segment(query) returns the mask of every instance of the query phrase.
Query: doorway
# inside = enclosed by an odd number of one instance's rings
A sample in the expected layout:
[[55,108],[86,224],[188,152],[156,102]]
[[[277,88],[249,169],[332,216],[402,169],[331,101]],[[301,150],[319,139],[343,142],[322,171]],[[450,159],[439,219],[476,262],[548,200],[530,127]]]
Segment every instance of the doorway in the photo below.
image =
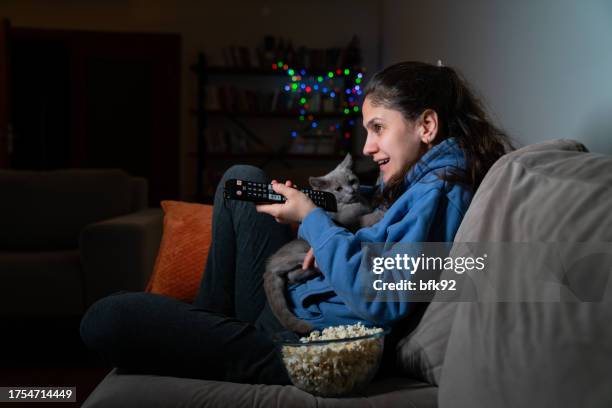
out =
[[176,34],[156,34],[50,30],[9,27],[7,36],[8,50],[8,101],[12,134],[9,167],[16,169],[50,170],[61,168],[120,168],[133,175],[148,178],[150,204],[156,206],[164,199],[177,199],[179,195],[180,85],[180,36]]

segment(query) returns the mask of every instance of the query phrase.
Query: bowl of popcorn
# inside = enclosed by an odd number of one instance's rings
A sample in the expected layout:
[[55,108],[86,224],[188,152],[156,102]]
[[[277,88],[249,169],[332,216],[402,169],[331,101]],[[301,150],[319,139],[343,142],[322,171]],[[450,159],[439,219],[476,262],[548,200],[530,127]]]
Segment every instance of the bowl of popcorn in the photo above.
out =
[[377,372],[383,353],[385,336],[389,333],[389,329],[365,326],[359,323],[354,325],[335,326],[319,331],[315,330],[306,337],[299,338],[290,335],[276,336],[284,365],[293,384],[297,387],[314,395],[332,397],[347,395],[369,383]]

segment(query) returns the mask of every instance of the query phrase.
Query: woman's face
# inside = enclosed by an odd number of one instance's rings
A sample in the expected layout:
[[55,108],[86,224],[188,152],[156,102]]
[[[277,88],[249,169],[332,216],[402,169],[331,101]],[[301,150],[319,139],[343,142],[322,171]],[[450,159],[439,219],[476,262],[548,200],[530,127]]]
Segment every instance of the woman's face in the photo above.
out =
[[403,176],[408,169],[427,151],[427,145],[422,142],[422,137],[417,126],[413,123],[405,119],[399,111],[372,105],[370,98],[366,97],[362,107],[363,125],[367,132],[367,138],[363,150],[364,155],[372,156],[373,160],[377,163],[383,176],[383,180],[386,184],[394,176]]

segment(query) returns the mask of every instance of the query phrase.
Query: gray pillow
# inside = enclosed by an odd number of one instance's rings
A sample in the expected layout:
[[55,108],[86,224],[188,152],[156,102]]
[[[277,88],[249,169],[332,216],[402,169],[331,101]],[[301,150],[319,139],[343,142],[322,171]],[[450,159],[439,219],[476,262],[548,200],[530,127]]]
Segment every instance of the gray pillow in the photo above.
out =
[[397,363],[400,370],[408,376],[434,385],[439,385],[440,376],[448,339],[456,310],[456,302],[431,302],[416,329],[398,343],[397,348]]
[[[500,177],[507,172],[512,163],[520,158],[545,155],[543,152],[574,152],[587,152],[586,148],[581,144],[572,140],[560,139],[527,146],[503,157],[492,167],[479,188],[464,218],[455,238],[455,242],[460,243],[475,242],[507,238],[504,234],[513,219],[505,217],[504,200],[507,194],[505,184],[500,184]],[[449,292],[437,293],[428,307],[416,329],[398,343],[397,350],[397,365],[405,375],[439,386],[448,342],[457,308],[460,304],[459,299],[449,299]],[[464,280],[462,299],[471,299],[470,280]],[[455,246],[450,256],[461,256],[467,248],[463,246]],[[454,272],[445,271],[441,279],[453,278]]]
[[[605,276],[593,275],[594,269],[581,264],[562,263],[569,269],[551,270],[566,280],[556,288],[560,297],[555,301],[467,302],[457,304],[440,378],[439,407],[511,407],[528,406],[573,407],[578,406],[609,407],[612,402],[612,388],[608,385],[612,374],[612,325],[612,307],[604,301],[612,295],[612,282],[608,279],[612,237],[612,156],[585,153],[584,147],[570,141],[561,141],[519,150],[502,158],[488,174],[461,227],[461,239],[466,241],[527,243],[532,246],[554,243],[567,247],[602,246]],[[532,273],[551,268],[550,263],[534,256],[512,259],[513,273],[494,268],[486,272],[492,277],[520,288],[525,297],[542,295]],[[600,289],[602,297],[586,302],[579,292],[564,284],[571,280],[586,284],[587,290]],[[557,254],[562,259],[576,257],[571,250]]]

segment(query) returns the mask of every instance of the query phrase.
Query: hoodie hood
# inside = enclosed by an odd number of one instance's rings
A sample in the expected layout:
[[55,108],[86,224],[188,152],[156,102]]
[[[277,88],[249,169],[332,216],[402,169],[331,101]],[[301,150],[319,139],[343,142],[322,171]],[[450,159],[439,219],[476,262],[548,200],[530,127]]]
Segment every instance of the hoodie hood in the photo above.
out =
[[449,171],[453,171],[453,169],[462,170],[466,170],[466,162],[465,155],[455,138],[451,137],[432,147],[410,170],[405,177],[406,187],[407,188],[420,181],[427,175],[433,172],[437,176]]

